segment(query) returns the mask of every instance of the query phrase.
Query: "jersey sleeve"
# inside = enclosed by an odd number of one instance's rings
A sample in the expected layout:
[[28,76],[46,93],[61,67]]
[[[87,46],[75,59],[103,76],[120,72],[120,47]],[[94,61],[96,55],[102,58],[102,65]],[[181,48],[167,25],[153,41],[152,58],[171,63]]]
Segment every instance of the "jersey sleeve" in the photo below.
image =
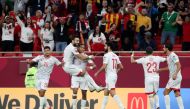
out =
[[104,55],[103,60],[103,64],[108,64],[108,61],[109,59],[107,55]]
[[121,62],[118,56],[117,58],[117,64],[121,64]]
[[158,57],[159,61],[161,62],[165,62],[166,60],[166,58],[160,57]]
[[72,51],[73,54],[75,55],[79,54],[79,53],[77,49],[78,48],[73,48]]
[[41,58],[41,56],[38,56],[34,58],[33,57],[32,61],[36,62],[40,62],[39,61]]
[[144,61],[144,57],[142,58],[140,58],[136,60],[137,64],[142,64]]
[[55,64],[57,65],[57,66],[61,64],[61,63],[58,59],[54,57]]
[[177,55],[173,55],[172,58],[173,62],[175,63],[179,62],[179,59]]

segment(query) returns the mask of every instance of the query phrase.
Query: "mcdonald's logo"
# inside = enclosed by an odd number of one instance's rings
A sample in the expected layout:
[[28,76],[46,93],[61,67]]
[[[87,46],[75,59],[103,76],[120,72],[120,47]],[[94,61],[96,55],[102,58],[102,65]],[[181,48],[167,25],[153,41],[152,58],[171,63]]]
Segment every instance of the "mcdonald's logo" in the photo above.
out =
[[147,95],[143,93],[129,93],[128,96],[128,109],[147,109]]

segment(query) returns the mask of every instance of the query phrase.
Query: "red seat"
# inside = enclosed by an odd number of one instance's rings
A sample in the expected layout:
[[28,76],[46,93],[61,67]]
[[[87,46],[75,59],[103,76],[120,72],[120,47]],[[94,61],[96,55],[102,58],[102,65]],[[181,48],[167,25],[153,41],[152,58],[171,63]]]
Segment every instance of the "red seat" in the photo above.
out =
[[190,23],[184,23],[183,26],[183,42],[190,42],[190,33],[189,29],[190,27]]

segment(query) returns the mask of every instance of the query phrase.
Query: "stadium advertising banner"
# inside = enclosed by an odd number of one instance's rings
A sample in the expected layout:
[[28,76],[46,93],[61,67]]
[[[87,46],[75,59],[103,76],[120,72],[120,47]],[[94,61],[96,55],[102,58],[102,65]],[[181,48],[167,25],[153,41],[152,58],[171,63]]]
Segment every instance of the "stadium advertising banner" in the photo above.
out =
[[[38,109],[39,107],[39,100],[37,91],[35,89],[17,88],[1,88],[0,97],[0,109]],[[141,88],[118,88],[120,89],[116,89],[117,93],[117,94],[121,99],[126,109],[149,109],[149,105],[147,96],[143,93],[145,89]],[[71,102],[72,92],[70,88],[49,88],[46,94],[47,99],[48,97],[48,102],[53,105],[53,109],[72,109],[71,106]],[[87,108],[88,109],[100,109],[103,98],[103,92],[98,93],[94,92],[92,93],[88,92],[87,99],[88,97]],[[182,92],[182,97],[184,101],[185,109],[190,109],[190,105],[188,105],[188,104],[190,100],[189,89],[183,89]],[[119,109],[115,102],[114,101],[111,97],[109,97],[108,104],[105,109]],[[164,89],[161,89],[160,93],[159,91],[160,103],[161,109],[165,108],[164,102],[164,98],[162,93]],[[178,109],[176,101],[173,94],[172,96],[171,94],[171,108],[174,109]],[[79,90],[78,95],[78,100],[77,109],[81,109],[80,104],[81,93]]]
[[[0,109],[38,109],[39,107],[39,100],[37,91],[35,89],[17,88],[3,88],[1,89],[0,98]],[[141,89],[130,89],[124,88],[126,89],[116,89],[118,95],[121,99],[124,105],[127,109],[148,109],[147,96],[142,92],[145,90]],[[71,101],[72,94],[72,90],[69,88],[50,88],[47,90],[46,97],[48,98],[48,102],[53,105],[53,109],[71,109],[72,99]],[[103,98],[103,92],[98,93],[94,92],[92,93],[89,92],[87,96],[88,100],[87,105],[87,109],[100,109]],[[118,107],[112,98],[110,96],[108,103],[109,104],[105,107],[108,109],[119,109]],[[76,109],[80,109],[80,105],[81,91],[79,91],[78,94],[78,98],[79,100],[77,106],[78,108]]]

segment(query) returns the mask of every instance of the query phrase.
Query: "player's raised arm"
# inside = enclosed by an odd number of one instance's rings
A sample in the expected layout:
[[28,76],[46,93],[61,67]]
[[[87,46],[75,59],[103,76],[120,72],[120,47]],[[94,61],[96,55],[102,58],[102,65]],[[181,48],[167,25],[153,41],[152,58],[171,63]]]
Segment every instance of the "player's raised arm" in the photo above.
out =
[[135,59],[134,58],[134,50],[131,55],[131,63],[137,63]]

